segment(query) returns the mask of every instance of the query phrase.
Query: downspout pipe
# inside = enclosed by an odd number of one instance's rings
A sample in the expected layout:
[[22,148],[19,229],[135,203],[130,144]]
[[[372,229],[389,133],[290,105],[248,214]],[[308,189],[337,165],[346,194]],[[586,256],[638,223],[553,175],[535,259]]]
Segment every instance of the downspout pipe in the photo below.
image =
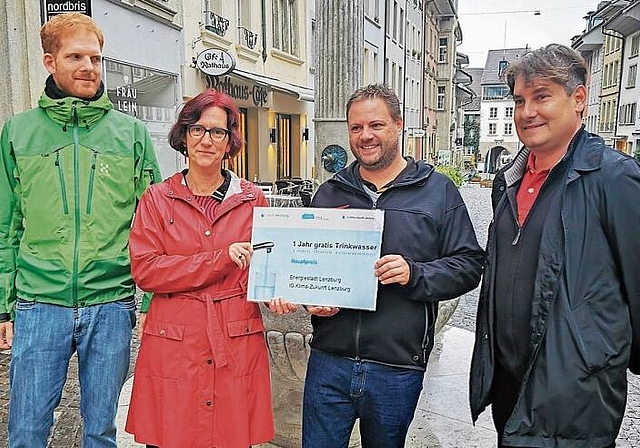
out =
[[267,35],[266,26],[266,0],[261,0],[261,5],[262,25],[261,29],[262,35],[262,56],[263,62],[266,62],[267,57],[266,40],[266,33]]
[[608,30],[603,27],[602,31],[603,35],[609,36],[621,40],[621,59],[619,69],[618,89],[616,103],[616,107],[614,113],[614,134],[613,132],[614,149],[618,149],[615,147],[617,142],[616,137],[618,133],[618,120],[622,88],[623,76],[623,65],[624,59],[625,41],[624,37],[613,34],[607,33]]

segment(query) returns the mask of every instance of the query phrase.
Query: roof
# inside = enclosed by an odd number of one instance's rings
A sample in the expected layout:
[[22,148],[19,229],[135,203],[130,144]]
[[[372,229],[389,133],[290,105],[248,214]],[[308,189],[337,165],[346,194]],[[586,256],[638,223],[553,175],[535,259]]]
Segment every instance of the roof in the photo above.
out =
[[489,50],[488,53],[482,78],[481,83],[482,85],[489,84],[506,84],[502,78],[498,76],[500,61],[507,61],[507,64],[519,60],[521,56],[532,50],[527,47],[524,48],[503,49]]
[[481,85],[481,81],[484,68],[476,68],[466,67],[465,72],[469,74],[472,78],[472,82],[469,87],[475,94],[473,101],[469,104],[466,105],[462,108],[466,111],[471,111],[480,110],[481,94],[482,94]]

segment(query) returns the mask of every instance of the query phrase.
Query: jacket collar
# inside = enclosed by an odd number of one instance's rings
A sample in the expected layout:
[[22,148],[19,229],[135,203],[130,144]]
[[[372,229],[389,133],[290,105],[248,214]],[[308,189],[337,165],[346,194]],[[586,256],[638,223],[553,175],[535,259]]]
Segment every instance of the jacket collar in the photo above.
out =
[[[577,176],[579,172],[593,171],[599,169],[601,165],[604,142],[601,137],[586,131],[584,124],[578,131],[570,142],[566,157],[572,157],[572,170],[569,177],[572,179]],[[511,164],[506,167],[503,172],[507,187],[511,187],[522,178],[525,172],[530,151],[526,147],[522,147],[515,157]]]
[[[393,183],[390,187],[400,186],[413,184],[427,179],[434,170],[434,167],[421,161],[417,161],[409,156],[404,156],[407,162],[407,166]],[[357,161],[353,161],[350,165],[345,168],[334,175],[330,180],[337,181],[349,185],[354,188],[361,189],[362,181],[358,171],[360,165]]]
[[108,112],[113,108],[113,105],[105,92],[97,99],[93,101],[70,96],[64,98],[54,99],[49,96],[46,92],[43,92],[38,102],[38,106],[44,110],[44,111],[51,120],[65,127],[74,124],[74,110],[76,111],[77,117],[77,124],[84,127],[89,128],[95,124]]
[[[177,172],[166,180],[167,187],[164,194],[173,197],[188,200],[194,196],[189,188],[184,184],[184,177],[182,172]],[[230,177],[230,183],[225,196],[222,201],[224,201],[230,197],[238,194],[242,194],[244,199],[245,196],[254,196],[253,194],[247,186],[242,184],[241,179],[236,174],[231,171],[227,170],[227,173]]]

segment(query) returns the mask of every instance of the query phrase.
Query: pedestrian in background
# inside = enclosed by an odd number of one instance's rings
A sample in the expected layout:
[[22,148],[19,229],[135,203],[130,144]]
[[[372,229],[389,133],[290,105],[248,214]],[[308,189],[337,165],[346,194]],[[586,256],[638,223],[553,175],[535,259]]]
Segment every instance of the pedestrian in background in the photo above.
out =
[[403,447],[422,387],[425,369],[434,341],[434,331],[439,301],[455,298],[476,287],[480,279],[483,257],[465,206],[456,186],[431,166],[401,155],[399,144],[403,127],[399,101],[394,91],[383,85],[369,85],[354,92],[347,104],[346,110],[350,147],[357,160],[320,186],[312,202],[313,207],[342,207],[385,210],[385,219],[380,258],[372,268],[379,281],[376,311],[370,311],[309,306],[313,327],[312,349],[306,374],[303,415],[303,447],[308,448],[327,448],[346,447],[355,421],[359,419],[362,444],[365,448]]
[[640,239],[637,228],[640,217],[640,167],[637,161],[606,146],[602,138],[585,130],[581,119],[587,103],[587,67],[580,54],[565,46],[553,44],[526,54],[504,72],[515,104],[514,119],[518,135],[524,146],[511,163],[497,174],[493,184],[494,221],[489,231],[486,263],[477,316],[476,342],[473,355],[470,383],[470,398],[473,420],[490,404],[500,447],[613,447],[624,415],[627,390],[626,369],[640,374]]
[[130,225],[137,200],[149,184],[160,176],[151,139],[143,123],[114,109],[102,82],[102,63],[103,33],[93,20],[86,15],[72,13],[55,16],[40,29],[44,65],[50,74],[36,108],[12,117],[5,123],[0,140],[0,322],[0,349],[12,348],[10,374],[9,447],[47,447],[54,411],[60,401],[71,355],[77,351],[80,386],[80,410],[83,421],[83,447],[116,447],[115,417],[119,395],[129,369],[131,332],[135,324],[135,286],[131,277],[127,247]]
[[[170,146],[188,158],[189,168],[150,188],[141,199],[131,232],[130,247],[133,277],[142,289],[154,292],[150,305],[144,303],[143,335],[138,355],[126,430],[135,435],[135,441],[163,448],[206,447],[246,447],[271,440],[274,436],[269,364],[264,327],[258,303],[247,301],[248,269],[253,251],[251,244],[253,208],[267,206],[268,202],[259,187],[222,168],[223,161],[236,156],[242,149],[242,136],[239,126],[239,110],[228,95],[209,88],[184,104],[169,136]],[[267,304],[272,311],[281,314],[296,310],[296,306],[274,298]]]

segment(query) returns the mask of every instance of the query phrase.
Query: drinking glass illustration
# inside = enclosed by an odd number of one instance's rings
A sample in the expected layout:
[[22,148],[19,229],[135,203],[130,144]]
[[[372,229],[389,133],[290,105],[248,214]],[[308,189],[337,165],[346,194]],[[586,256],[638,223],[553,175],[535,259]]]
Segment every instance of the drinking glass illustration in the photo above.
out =
[[275,244],[273,242],[268,241],[259,243],[253,245],[253,251],[262,250],[266,250],[265,262],[263,271],[256,271],[254,279],[254,300],[269,300],[275,297],[276,272],[271,272],[269,269],[269,258]]
[[254,299],[267,301],[272,299],[275,295],[276,272],[264,272],[258,271],[255,273],[254,284]]

